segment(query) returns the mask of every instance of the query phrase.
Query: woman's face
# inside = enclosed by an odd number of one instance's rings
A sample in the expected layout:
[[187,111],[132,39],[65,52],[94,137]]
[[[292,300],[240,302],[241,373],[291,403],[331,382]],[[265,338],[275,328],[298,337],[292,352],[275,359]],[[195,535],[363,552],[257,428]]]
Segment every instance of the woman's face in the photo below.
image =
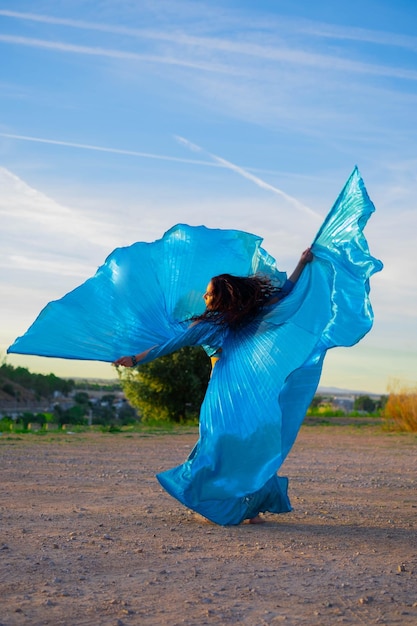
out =
[[209,310],[211,310],[214,297],[213,289],[213,285],[211,281],[210,281],[207,286],[205,294],[203,296],[204,302],[205,300],[206,308]]

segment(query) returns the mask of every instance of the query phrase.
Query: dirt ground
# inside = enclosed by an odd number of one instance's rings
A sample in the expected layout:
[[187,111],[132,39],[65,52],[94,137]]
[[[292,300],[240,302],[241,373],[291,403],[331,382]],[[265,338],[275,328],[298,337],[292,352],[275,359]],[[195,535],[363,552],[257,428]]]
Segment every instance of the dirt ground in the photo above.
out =
[[153,474],[184,461],[197,438],[197,430],[167,435],[85,433],[40,435],[6,435],[0,436],[0,626],[102,626],[240,624],[254,626],[282,624],[315,626],[388,624],[405,626],[417,624],[417,498],[416,494],[417,436],[412,434],[389,434],[375,427],[305,425],[280,474],[290,477],[290,494],[294,511],[284,515],[266,515],[266,524],[219,527],[196,517],[162,490]]

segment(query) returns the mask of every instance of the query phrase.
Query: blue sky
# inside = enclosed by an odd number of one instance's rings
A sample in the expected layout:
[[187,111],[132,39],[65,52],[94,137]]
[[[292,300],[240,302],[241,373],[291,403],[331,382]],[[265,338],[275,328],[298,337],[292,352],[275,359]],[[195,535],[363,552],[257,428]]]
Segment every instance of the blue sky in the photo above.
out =
[[[356,163],[377,209],[365,230],[372,253],[386,264],[383,272],[374,276],[370,287],[376,322],[371,333],[356,347],[329,351],[320,385],[385,393],[394,379],[413,384],[417,375],[417,204],[417,5],[411,0],[317,1],[221,1],[41,0],[37,1],[3,0],[0,6],[0,245],[0,358],[17,335],[23,333],[48,301],[57,299],[92,275],[113,248],[140,240],[153,241],[178,222],[246,230],[264,236],[264,247],[277,258],[280,269],[290,271],[314,235]],[[110,365],[9,355],[6,362],[62,376],[114,376]]]

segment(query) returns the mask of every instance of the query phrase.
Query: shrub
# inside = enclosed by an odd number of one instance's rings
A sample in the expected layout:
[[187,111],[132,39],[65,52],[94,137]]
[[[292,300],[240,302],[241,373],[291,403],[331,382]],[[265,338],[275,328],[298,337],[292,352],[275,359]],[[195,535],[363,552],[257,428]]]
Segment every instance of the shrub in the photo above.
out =
[[388,399],[384,409],[383,416],[387,426],[402,431],[417,432],[417,385],[413,387],[401,385],[399,381],[394,381],[390,386]]
[[10,430],[12,425],[13,425],[13,421],[12,418],[6,416],[1,419],[0,420],[0,432],[8,431]]
[[134,369],[128,368],[119,372],[120,379],[124,393],[128,401],[138,412],[142,421],[147,422],[159,421],[164,422],[172,421],[176,423],[185,423],[198,420],[199,409],[204,397],[210,374],[210,362],[203,348],[185,347],[172,354],[161,357],[154,361]]

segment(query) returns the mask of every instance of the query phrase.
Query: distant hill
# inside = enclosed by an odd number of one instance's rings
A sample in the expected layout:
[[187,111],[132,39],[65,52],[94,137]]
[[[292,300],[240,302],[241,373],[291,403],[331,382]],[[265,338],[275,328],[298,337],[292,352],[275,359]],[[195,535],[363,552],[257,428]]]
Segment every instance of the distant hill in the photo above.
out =
[[360,391],[340,388],[334,387],[319,387],[317,391],[317,395],[332,395],[339,396],[343,395],[363,396],[367,396],[375,398],[380,398],[383,394],[379,394],[361,390]]
[[44,375],[31,373],[28,369],[21,367],[16,367],[3,363],[0,367],[0,409],[4,410],[11,407],[24,409],[28,407],[35,408],[45,406],[53,396],[55,392],[67,394],[74,388],[74,382],[58,378],[54,374]]
[[23,406],[37,403],[38,398],[35,392],[11,380],[0,376],[0,406],[5,408],[9,406],[20,404]]

